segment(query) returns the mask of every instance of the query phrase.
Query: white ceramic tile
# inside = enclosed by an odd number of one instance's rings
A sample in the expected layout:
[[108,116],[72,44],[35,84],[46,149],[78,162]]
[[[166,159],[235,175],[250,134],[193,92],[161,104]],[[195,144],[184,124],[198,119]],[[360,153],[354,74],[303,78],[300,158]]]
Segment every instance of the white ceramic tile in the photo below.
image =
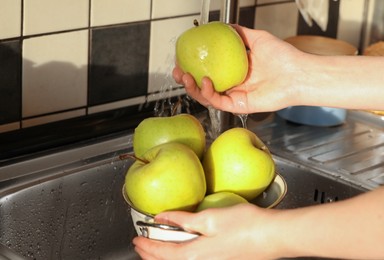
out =
[[21,0],[0,0],[0,39],[10,38],[20,36],[21,28]]
[[142,97],[137,97],[125,100],[118,101],[100,105],[89,107],[88,112],[90,114],[102,112],[125,107],[142,104],[146,102],[146,100],[145,96],[140,96]]
[[364,8],[365,0],[344,0],[340,2],[339,16],[338,29],[338,33],[337,38],[348,42],[357,47],[359,46],[360,37],[360,33],[362,28],[364,17]]
[[0,125],[0,133],[3,133],[15,130],[20,129],[20,123],[18,122],[14,122],[12,123],[11,123]]
[[291,36],[296,35],[297,31],[298,15],[298,10],[295,3],[288,3],[263,6],[256,7],[255,28],[265,30],[282,39],[284,39]]
[[23,44],[23,54],[22,101],[22,113],[23,117],[27,117],[32,116],[85,106],[87,101],[87,91],[88,33],[85,29],[84,31],[71,32],[26,39]]
[[175,83],[171,75],[174,65],[175,49],[175,43],[178,36],[186,30],[194,26],[192,20],[200,18],[197,16],[188,16],[186,17],[154,21],[151,24],[150,56],[149,65],[149,73],[148,92],[150,93],[166,89],[175,84]]
[[150,19],[150,8],[151,0],[113,0],[113,3],[109,0],[92,0],[91,9],[91,26],[97,26],[129,22],[142,20],[146,20]]
[[177,0],[153,0],[152,3],[152,18],[156,19],[157,18],[169,17],[174,16],[190,14],[199,13],[201,8],[201,0],[189,0],[185,1]]
[[83,116],[87,113],[85,109],[79,109],[77,110],[71,111],[55,114],[44,116],[28,119],[22,121],[22,128],[25,128],[40,125],[54,122],[68,119]]
[[[222,7],[223,0],[211,0],[210,5],[210,10],[220,10]],[[239,7],[255,6],[254,5],[256,0],[239,0],[238,3]]]
[[[185,1],[175,0],[153,0],[152,7],[152,18],[156,19],[159,18],[169,17],[183,15],[193,14],[200,13],[202,5],[202,0],[189,0]],[[210,0],[210,11],[216,10],[220,10],[222,5],[222,0]],[[239,7],[249,6],[253,6],[255,4],[255,0],[239,0]]]
[[38,34],[42,33],[67,30],[72,29],[88,27],[89,5],[89,0],[33,0],[24,1],[24,35]]

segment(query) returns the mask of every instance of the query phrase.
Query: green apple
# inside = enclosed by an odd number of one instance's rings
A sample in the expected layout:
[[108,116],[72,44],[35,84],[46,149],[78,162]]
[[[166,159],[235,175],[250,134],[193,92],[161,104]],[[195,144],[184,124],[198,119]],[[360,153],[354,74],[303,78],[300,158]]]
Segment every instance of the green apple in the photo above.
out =
[[223,191],[228,191],[233,192],[243,197],[249,201],[256,197],[265,190],[275,177],[275,166],[274,161],[269,151],[260,139],[252,132],[244,128],[233,128],[226,131],[216,138],[208,149],[204,156],[203,165],[205,171],[208,193],[213,193]]
[[176,61],[179,67],[186,73],[190,73],[194,78],[198,86],[201,86],[202,79],[205,75],[212,80],[215,90],[219,92],[222,92],[243,82],[248,72],[248,58],[245,46],[240,36],[233,27],[222,22],[215,21],[192,28],[186,31],[179,36],[176,42]]
[[140,157],[149,149],[157,145],[169,142],[178,142],[189,146],[197,155],[201,159],[205,150],[206,141],[204,129],[199,120],[193,116],[188,114],[181,114],[169,117],[152,117],[144,119],[135,129],[133,137],[133,146],[134,152],[137,157]]
[[244,198],[232,192],[228,192],[222,191],[224,192],[219,192],[207,195],[204,198],[199,204],[196,210],[196,212],[197,212],[210,208],[222,208],[231,206],[242,203],[248,203],[248,201]]
[[199,202],[204,198],[206,191],[206,183],[203,168],[201,162],[192,149],[183,144],[170,142],[158,145],[147,151],[140,159],[135,161],[128,169],[125,179],[125,187],[127,196],[135,207],[140,211],[154,215],[167,210],[179,210],[194,211]]

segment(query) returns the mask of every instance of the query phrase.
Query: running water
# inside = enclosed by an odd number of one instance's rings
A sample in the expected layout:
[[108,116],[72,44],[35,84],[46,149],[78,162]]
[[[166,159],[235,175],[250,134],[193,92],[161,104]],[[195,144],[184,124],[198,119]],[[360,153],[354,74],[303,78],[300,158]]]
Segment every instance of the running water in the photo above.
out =
[[247,122],[248,114],[235,114],[240,120],[243,128],[247,129]]
[[[217,138],[221,133],[224,129],[222,129],[221,121],[220,116],[220,111],[210,106],[208,108],[210,120],[210,126],[208,132],[208,136],[213,140]],[[210,0],[202,0],[202,3],[200,17],[200,24],[204,24],[208,22],[209,20],[209,12]],[[247,128],[247,120],[248,114],[233,114],[236,116],[240,119],[243,128]]]
[[[156,92],[152,93],[147,96],[146,101],[142,106],[147,108],[152,102],[155,102],[154,111],[154,115],[160,117],[164,117],[179,114],[183,112],[187,113],[191,113],[190,108],[190,102],[192,101],[189,96],[184,96],[185,92],[184,88],[177,84],[174,80],[172,76],[172,71],[175,63],[174,58],[174,52],[169,52],[165,58],[162,64],[151,77],[150,81],[151,79],[156,84],[160,85],[160,89]],[[176,36],[169,40],[169,49],[175,49],[175,45],[177,37]]]
[[[248,114],[243,113],[239,114],[234,113],[235,117],[236,115],[240,120],[243,128],[247,129],[247,122]],[[239,101],[238,104],[239,107],[243,107],[243,108],[245,107],[245,103],[243,101]]]
[[[213,140],[217,138],[220,134],[221,130],[220,114],[218,110],[210,106],[209,105],[208,109],[210,121],[210,125],[207,129],[207,133],[210,139]],[[199,23],[200,25],[205,24],[209,22],[209,14],[210,0],[202,0],[200,19]]]

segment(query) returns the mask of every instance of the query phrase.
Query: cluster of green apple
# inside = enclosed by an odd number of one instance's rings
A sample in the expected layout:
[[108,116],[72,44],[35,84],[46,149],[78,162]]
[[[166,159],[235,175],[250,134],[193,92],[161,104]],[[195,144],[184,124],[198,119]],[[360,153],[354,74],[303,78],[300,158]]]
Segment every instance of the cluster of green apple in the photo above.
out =
[[262,142],[253,132],[243,128],[232,128],[223,133],[206,149],[206,134],[199,120],[190,114],[181,114],[176,116],[166,117],[153,117],[143,120],[134,131],[133,146],[136,160],[127,171],[125,182],[125,191],[132,204],[140,211],[154,215],[164,211],[171,210],[199,211],[207,208],[228,206],[252,200],[265,190],[275,177],[275,165],[271,155]]

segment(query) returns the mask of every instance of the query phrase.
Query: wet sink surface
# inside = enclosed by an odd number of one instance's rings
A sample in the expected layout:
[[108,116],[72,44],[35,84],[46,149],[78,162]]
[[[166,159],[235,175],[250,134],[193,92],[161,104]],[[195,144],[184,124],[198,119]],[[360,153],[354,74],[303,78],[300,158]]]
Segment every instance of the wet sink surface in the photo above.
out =
[[[92,159],[83,159],[81,163],[73,163],[74,168],[62,166],[43,170],[32,175],[23,176],[18,179],[10,179],[0,183],[0,243],[25,257],[37,259],[138,259],[131,244],[132,239],[136,234],[133,227],[129,211],[121,195],[121,190],[126,172],[132,161],[117,159],[119,154],[130,150],[115,150],[105,155],[99,155]],[[324,203],[340,200],[354,196],[364,191],[364,189],[326,177],[311,170],[276,156],[277,169],[287,182],[288,190],[286,197],[277,208],[291,208]],[[102,146],[107,149],[107,145]]]
[[131,224],[130,214],[121,196],[121,189],[127,165],[119,161],[74,173],[25,188],[0,198],[1,231],[0,236],[0,242],[13,250],[33,259],[133,259],[131,241],[135,234]]

